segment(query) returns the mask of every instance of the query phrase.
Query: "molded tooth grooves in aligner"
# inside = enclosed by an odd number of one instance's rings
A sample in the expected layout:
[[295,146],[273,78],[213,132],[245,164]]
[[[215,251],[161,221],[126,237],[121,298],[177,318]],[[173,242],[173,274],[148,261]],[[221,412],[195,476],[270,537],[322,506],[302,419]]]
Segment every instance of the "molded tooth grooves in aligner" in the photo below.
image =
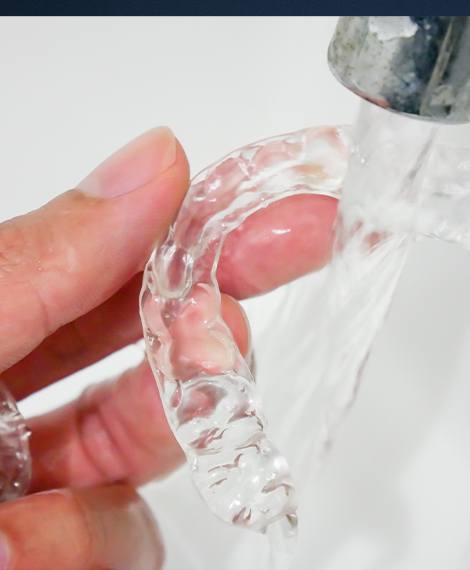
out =
[[[212,510],[221,518],[227,522],[264,532],[269,521],[286,516],[295,517],[294,491],[286,461],[264,433],[264,423],[257,410],[258,406],[253,390],[254,384],[239,375],[227,374],[219,377],[201,378],[183,384],[181,399],[176,415],[178,420],[177,437],[184,446],[191,460],[194,480],[200,492]],[[194,401],[207,403],[194,412]]]
[[294,535],[297,522],[294,489],[287,461],[265,434],[265,422],[251,372],[221,315],[220,292],[215,278],[218,259],[226,235],[240,225],[249,215],[279,199],[296,194],[312,194],[337,195],[345,173],[347,157],[341,130],[323,127],[305,130],[253,144],[238,150],[196,176],[167,239],[152,255],[145,272],[141,300],[141,312],[148,357],[156,379],[170,426],[186,454],[197,489],[215,514],[228,523],[263,532],[273,523],[287,536]]

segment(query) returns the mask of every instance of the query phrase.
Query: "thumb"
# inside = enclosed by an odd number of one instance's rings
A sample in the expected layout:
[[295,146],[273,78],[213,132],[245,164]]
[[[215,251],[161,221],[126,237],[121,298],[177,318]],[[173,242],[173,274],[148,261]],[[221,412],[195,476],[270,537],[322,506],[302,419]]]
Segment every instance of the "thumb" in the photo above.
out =
[[188,169],[184,151],[168,128],[158,128],[143,134],[106,160],[79,184],[79,188],[65,193],[36,211],[0,224],[0,335],[3,340],[0,349],[0,370],[9,366],[24,356],[56,329],[98,306],[120,288],[137,272],[141,270],[156,240],[164,238],[188,187]]

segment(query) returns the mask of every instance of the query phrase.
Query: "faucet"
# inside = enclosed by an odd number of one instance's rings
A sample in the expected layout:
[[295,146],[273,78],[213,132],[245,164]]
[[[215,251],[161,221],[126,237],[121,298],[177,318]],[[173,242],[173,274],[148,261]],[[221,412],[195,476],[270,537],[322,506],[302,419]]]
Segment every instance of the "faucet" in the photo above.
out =
[[348,16],[340,17],[328,51],[328,62],[333,73],[342,84],[366,100],[398,113],[432,121],[449,124],[470,122],[470,16]]

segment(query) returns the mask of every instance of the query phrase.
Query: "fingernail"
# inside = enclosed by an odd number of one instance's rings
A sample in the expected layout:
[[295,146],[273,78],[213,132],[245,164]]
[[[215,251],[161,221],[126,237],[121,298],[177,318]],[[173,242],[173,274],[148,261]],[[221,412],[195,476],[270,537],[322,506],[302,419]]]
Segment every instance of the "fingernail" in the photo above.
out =
[[0,533],[0,570],[8,570],[10,563],[11,556],[10,555],[10,549],[8,541],[4,534]]
[[90,196],[102,198],[112,198],[129,193],[149,183],[173,165],[176,159],[176,138],[170,129],[166,127],[160,127],[146,132],[117,151],[104,161],[83,180],[78,186],[81,191]]

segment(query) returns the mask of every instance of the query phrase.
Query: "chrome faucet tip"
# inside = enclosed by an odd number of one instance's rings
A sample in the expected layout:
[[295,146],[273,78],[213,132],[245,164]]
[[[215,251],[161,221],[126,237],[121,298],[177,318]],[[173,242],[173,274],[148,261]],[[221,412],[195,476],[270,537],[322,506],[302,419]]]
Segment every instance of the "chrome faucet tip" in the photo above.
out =
[[328,62],[333,73],[341,83],[363,98],[383,107],[402,114],[443,123],[461,123],[470,122],[470,16],[349,16],[340,18],[328,50]]

